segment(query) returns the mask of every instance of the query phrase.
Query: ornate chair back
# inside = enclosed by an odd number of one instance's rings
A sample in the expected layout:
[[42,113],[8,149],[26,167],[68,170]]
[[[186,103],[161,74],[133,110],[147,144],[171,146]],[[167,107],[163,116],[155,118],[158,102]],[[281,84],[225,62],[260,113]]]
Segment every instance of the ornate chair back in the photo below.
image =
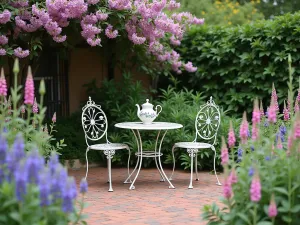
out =
[[198,136],[202,139],[208,141],[210,144],[215,145],[216,141],[217,134],[220,124],[220,113],[219,108],[215,103],[212,98],[211,96],[209,100],[206,104],[205,104],[201,106],[199,111],[196,117],[195,124],[196,132],[196,136],[194,142],[196,142]]
[[81,117],[82,125],[85,135],[85,139],[88,146],[89,146],[89,140],[92,141],[97,141],[101,139],[101,138],[105,136],[107,144],[108,143],[110,142],[107,140],[107,118],[103,110],[102,110],[100,105],[95,104],[95,102],[91,100],[90,96],[88,101],[86,105],[82,108],[82,119]]

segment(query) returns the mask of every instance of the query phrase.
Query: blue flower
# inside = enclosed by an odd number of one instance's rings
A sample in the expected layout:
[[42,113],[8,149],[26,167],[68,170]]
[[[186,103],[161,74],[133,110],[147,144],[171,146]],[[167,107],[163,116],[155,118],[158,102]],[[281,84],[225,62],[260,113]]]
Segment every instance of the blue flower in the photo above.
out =
[[52,176],[54,173],[56,168],[59,163],[58,156],[56,153],[52,153],[48,162],[48,165],[50,169]]
[[7,133],[8,131],[7,127],[4,127],[3,129],[3,133]]
[[254,151],[254,149],[255,151],[254,146],[252,146],[250,147],[251,151]]
[[80,183],[80,193],[86,193],[88,189],[88,184],[86,179],[84,178],[83,178]]
[[27,167],[24,161],[21,161],[17,166],[15,171],[14,172],[15,183],[16,187],[15,188],[15,192],[16,196],[19,201],[23,201],[23,198],[27,191],[28,176],[28,172]]
[[8,145],[6,140],[0,133],[0,165],[3,165],[5,162],[6,158],[6,154],[8,147]]
[[281,133],[282,137],[283,136],[286,134],[287,130],[287,128],[283,125],[281,125],[279,129]]
[[63,190],[62,197],[63,202],[62,203],[62,210],[65,212],[72,212],[73,210],[73,200],[76,198],[77,194],[76,186],[75,181],[73,177],[69,177],[65,186]]
[[66,169],[60,164],[58,164],[52,177],[51,192],[53,196],[54,200],[58,199],[62,197],[62,193],[66,184],[68,176],[67,173]]
[[264,126],[266,127],[270,126],[269,125],[268,121],[265,121]]
[[251,135],[249,129],[247,131],[247,136],[250,137],[251,137]]
[[47,167],[43,169],[42,172],[39,173],[39,181],[38,186],[40,194],[40,198],[41,206],[46,206],[50,204],[50,195],[51,187],[49,184],[49,180],[51,180],[51,174],[49,168],[47,168]]
[[38,181],[38,175],[40,171],[44,166],[44,159],[43,157],[39,155],[39,153],[37,149],[34,149],[28,153],[28,156],[26,162],[28,168],[28,172],[29,180],[31,183],[37,183]]
[[4,172],[1,167],[0,165],[0,187],[4,179]]
[[270,156],[266,156],[265,159],[266,161],[270,161],[271,159],[271,157]]
[[243,152],[242,148],[238,148],[238,157],[237,162],[240,162],[242,159]]
[[252,167],[250,167],[248,173],[248,174],[251,178],[254,174],[254,168]]

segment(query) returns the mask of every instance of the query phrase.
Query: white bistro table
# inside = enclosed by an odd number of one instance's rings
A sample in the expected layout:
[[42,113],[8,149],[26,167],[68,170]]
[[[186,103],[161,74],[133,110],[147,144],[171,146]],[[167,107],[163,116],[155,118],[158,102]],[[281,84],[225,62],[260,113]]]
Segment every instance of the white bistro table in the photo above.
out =
[[[158,170],[162,179],[161,181],[167,181],[169,184],[169,188],[175,188],[166,175],[162,167],[161,160],[162,153],[161,152],[161,148],[163,140],[168,130],[176,129],[184,127],[181,124],[165,122],[154,122],[146,125],[141,122],[124,122],[115,124],[115,127],[120,128],[133,130],[132,131],[136,139],[138,150],[135,154],[138,158],[135,168],[125,181],[124,183],[131,183],[129,189],[134,191],[135,187],[134,184],[138,176],[141,169],[143,157],[154,158]],[[158,131],[157,137],[156,139],[154,151],[143,151],[142,139],[139,130]],[[137,172],[133,181],[131,181],[131,177],[137,169]],[[160,137],[160,133],[163,133],[161,139]]]

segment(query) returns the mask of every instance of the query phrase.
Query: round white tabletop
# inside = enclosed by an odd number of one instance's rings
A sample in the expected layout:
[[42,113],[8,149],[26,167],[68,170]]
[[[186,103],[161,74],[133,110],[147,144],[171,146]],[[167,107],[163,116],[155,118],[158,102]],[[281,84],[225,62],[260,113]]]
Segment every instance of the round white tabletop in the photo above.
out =
[[141,122],[121,122],[123,123],[119,123],[115,124],[115,127],[126,129],[141,130],[168,130],[181,128],[184,126],[182,125],[177,123],[163,122],[154,122],[148,125],[144,124]]

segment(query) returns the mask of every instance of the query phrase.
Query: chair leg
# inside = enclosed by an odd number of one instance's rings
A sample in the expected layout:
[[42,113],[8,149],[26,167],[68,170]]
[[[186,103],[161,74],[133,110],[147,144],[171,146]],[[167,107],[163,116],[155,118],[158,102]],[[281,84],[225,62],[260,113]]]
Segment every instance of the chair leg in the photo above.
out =
[[196,152],[195,161],[195,165],[196,177],[196,181],[199,181],[198,175],[198,171],[197,166],[198,168],[197,159],[197,154]]
[[88,159],[87,154],[89,150],[89,148],[87,148],[86,151],[86,174],[85,179],[87,179],[88,171]]
[[175,167],[175,155],[174,157],[175,144],[172,148],[172,152],[173,164],[173,170],[171,175],[169,179],[170,180],[172,180],[172,177],[174,173]]
[[105,150],[104,153],[106,156],[108,160],[108,174],[109,186],[109,190],[107,191],[112,192],[113,192],[112,183],[111,167],[111,158],[112,160],[114,153],[115,155],[115,150]]
[[216,184],[220,186],[222,185],[219,180],[216,172],[215,165],[216,153],[216,151],[213,145],[211,148],[214,152],[214,172],[217,179],[217,183]]
[[193,189],[193,183],[192,185],[193,179],[193,160],[194,162],[193,156],[194,152],[193,154],[193,149],[188,149],[189,155],[191,158],[191,168],[190,183],[188,189]]

